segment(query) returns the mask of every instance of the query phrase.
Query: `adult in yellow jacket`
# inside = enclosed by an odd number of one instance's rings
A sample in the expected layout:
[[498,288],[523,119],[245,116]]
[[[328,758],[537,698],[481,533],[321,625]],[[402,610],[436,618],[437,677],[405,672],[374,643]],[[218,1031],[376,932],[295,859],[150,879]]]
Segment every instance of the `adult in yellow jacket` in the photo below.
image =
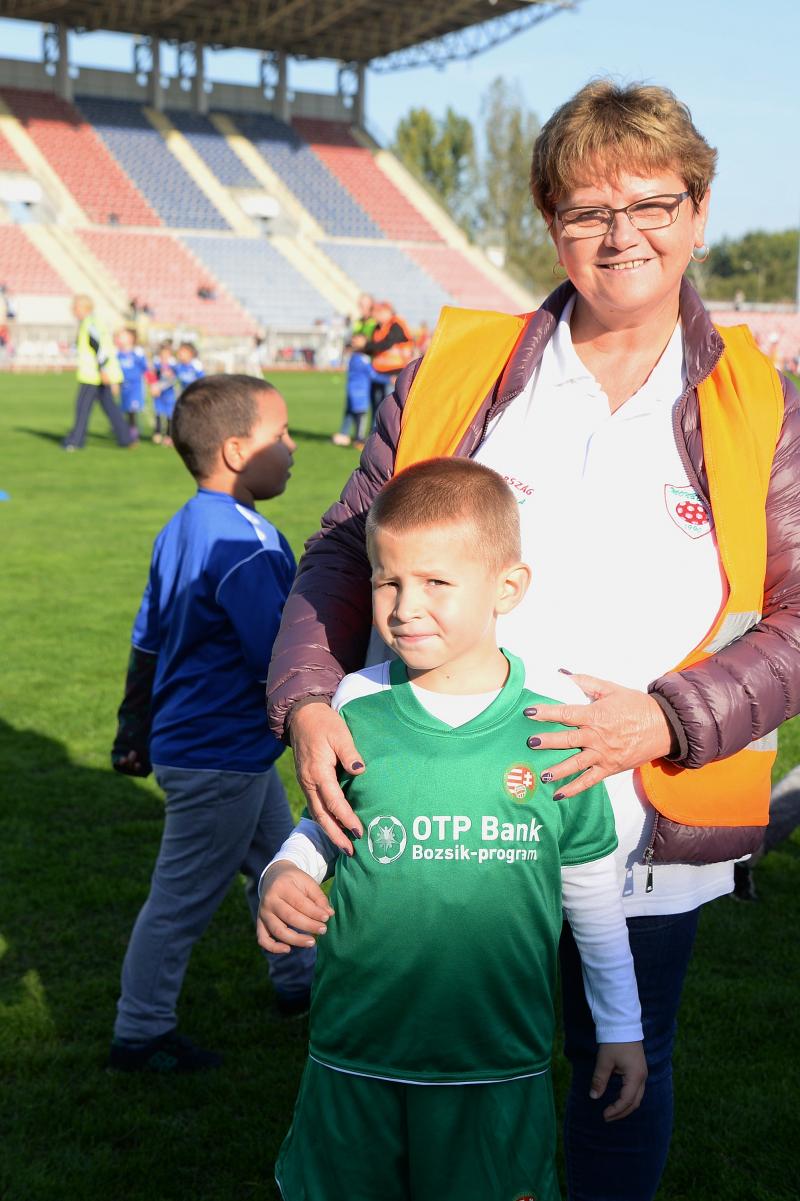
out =
[[91,298],[83,293],[73,298],[72,312],[79,324],[77,339],[77,376],[78,386],[73,427],[62,442],[64,450],[73,451],[84,448],[91,410],[95,402],[99,403],[108,418],[119,447],[129,447],[132,443],[131,433],[116,402],[122,375],[114,347],[108,332],[94,314],[94,304]]

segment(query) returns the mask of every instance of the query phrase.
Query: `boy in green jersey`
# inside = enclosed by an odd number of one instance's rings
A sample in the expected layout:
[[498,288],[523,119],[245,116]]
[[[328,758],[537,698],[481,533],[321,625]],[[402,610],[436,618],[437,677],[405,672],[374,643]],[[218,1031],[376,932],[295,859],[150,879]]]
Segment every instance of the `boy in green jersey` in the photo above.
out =
[[[602,783],[570,799],[557,799],[547,769],[571,752],[529,748],[530,721],[522,711],[547,700],[526,682],[522,662],[496,646],[495,620],[518,605],[529,584],[529,568],[521,563],[517,503],[501,476],[466,459],[437,459],[413,466],[391,479],[376,499],[366,520],[375,627],[396,659],[345,677],[334,699],[368,765],[342,784],[366,831],[351,855],[341,855],[316,824],[304,818],[263,875],[258,937],[262,947],[275,953],[320,942],[311,1011],[309,1056],[290,1131],[281,1150],[275,1175],[285,1201],[558,1201],[550,1072],[557,949],[564,908],[579,944],[599,1048],[591,1096],[601,1097],[612,1071],[624,1076],[620,1097],[604,1111],[608,1121],[623,1118],[639,1105],[646,1076],[638,998],[613,860],[616,838],[610,804]],[[330,905],[319,884],[334,871]]]

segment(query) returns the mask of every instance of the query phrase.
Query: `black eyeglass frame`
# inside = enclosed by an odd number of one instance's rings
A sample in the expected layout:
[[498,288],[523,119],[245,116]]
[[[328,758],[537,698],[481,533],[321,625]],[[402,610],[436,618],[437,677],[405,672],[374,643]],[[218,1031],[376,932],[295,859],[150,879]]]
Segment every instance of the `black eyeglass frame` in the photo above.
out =
[[[634,228],[655,229],[667,228],[676,222],[681,203],[690,197],[689,190],[678,194],[661,194],[642,198],[628,205],[617,208],[601,205],[575,206],[562,211],[556,210],[555,215],[558,219],[566,236],[576,239],[605,236],[612,227],[615,216],[620,213],[624,213]],[[663,225],[658,226],[638,227],[630,215],[630,210],[640,205],[660,200],[670,200],[676,202],[672,217]],[[593,232],[576,234],[568,230],[564,219],[565,215],[591,211],[602,212],[607,215],[607,223],[604,230]]]

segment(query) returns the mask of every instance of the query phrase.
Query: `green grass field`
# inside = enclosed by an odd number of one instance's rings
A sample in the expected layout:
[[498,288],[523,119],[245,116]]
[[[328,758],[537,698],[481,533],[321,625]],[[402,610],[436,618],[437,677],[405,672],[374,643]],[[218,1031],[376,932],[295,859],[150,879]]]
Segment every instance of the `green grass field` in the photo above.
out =
[[[160,835],[161,803],[155,784],[117,777],[109,768],[109,752],[125,669],[131,624],[146,577],[151,543],[162,524],[192,491],[191,482],[174,452],[146,442],[133,452],[117,450],[98,414],[85,452],[66,456],[57,443],[71,422],[73,385],[69,377],[0,377],[0,486],[11,498],[0,506],[2,536],[0,725],[0,1196],[6,1201],[179,1201],[235,1201],[273,1197],[272,1162],[288,1123],[304,1055],[305,1023],[278,1021],[239,887],[234,888],[192,958],[181,1002],[181,1029],[227,1055],[223,1071],[203,1077],[178,1079],[113,1076],[104,1070],[122,959],[131,925],[144,898]],[[760,903],[746,906],[724,898],[707,908],[686,989],[676,1067],[678,1081],[674,1149],[660,1197],[664,1201],[795,1201],[800,1193],[796,1164],[798,1036],[797,930],[800,925],[800,839],[797,834],[757,868]],[[266,509],[298,551],[355,462],[354,453],[333,448],[327,439],[341,416],[342,377],[322,374],[282,376],[299,453],[288,493]],[[782,731],[779,776],[800,760],[800,729],[793,722]],[[556,1059],[557,1086],[564,1090],[563,1062]],[[290,755],[280,768],[291,785]]]

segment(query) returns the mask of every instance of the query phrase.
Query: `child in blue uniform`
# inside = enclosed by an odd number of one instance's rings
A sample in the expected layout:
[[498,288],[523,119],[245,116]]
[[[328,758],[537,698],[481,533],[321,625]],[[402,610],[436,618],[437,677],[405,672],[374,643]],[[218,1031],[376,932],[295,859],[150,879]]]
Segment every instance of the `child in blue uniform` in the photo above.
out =
[[186,388],[197,379],[204,377],[205,373],[195,345],[188,341],[184,341],[179,344],[177,351],[177,362],[174,366],[174,372],[182,388]]
[[176,401],[176,386],[178,379],[176,372],[177,363],[173,354],[171,342],[164,342],[160,347],[153,364],[156,381],[150,388],[154,399],[155,419],[155,431],[153,435],[154,442],[170,446],[173,444],[171,433],[171,421]]
[[145,377],[148,370],[148,365],[145,353],[136,343],[135,332],[126,326],[117,331],[115,338],[118,360],[123,376],[123,380],[120,389],[120,400],[122,411],[126,414],[131,433],[131,440],[138,440],[140,435],[137,420],[137,414],[143,411],[145,400]]
[[346,389],[346,405],[342,424],[339,431],[333,435],[332,440],[335,445],[363,447],[367,430],[371,390],[374,374],[370,359],[366,355],[354,350],[348,362]]
[[[285,600],[293,581],[295,563],[286,539],[255,508],[255,501],[280,496],[287,484],[295,446],[289,434],[284,400],[268,382],[243,375],[217,375],[192,383],[177,401],[172,426],[176,448],[199,488],[156,538],[147,587],[134,625],[128,677],[111,761],[119,772],[143,776],[153,768],[166,797],[164,833],[148,897],[136,921],[125,958],[109,1066],[123,1071],[194,1071],[218,1066],[221,1057],[190,1043],[176,1031],[176,1006],[191,952],[239,872],[248,877],[247,899],[255,919],[258,875],[292,829],[293,821],[275,762],[284,748],[268,730],[264,704],[265,676]],[[291,1014],[307,1007],[314,957],[313,949],[303,948],[288,957],[266,956],[280,1011]]]

